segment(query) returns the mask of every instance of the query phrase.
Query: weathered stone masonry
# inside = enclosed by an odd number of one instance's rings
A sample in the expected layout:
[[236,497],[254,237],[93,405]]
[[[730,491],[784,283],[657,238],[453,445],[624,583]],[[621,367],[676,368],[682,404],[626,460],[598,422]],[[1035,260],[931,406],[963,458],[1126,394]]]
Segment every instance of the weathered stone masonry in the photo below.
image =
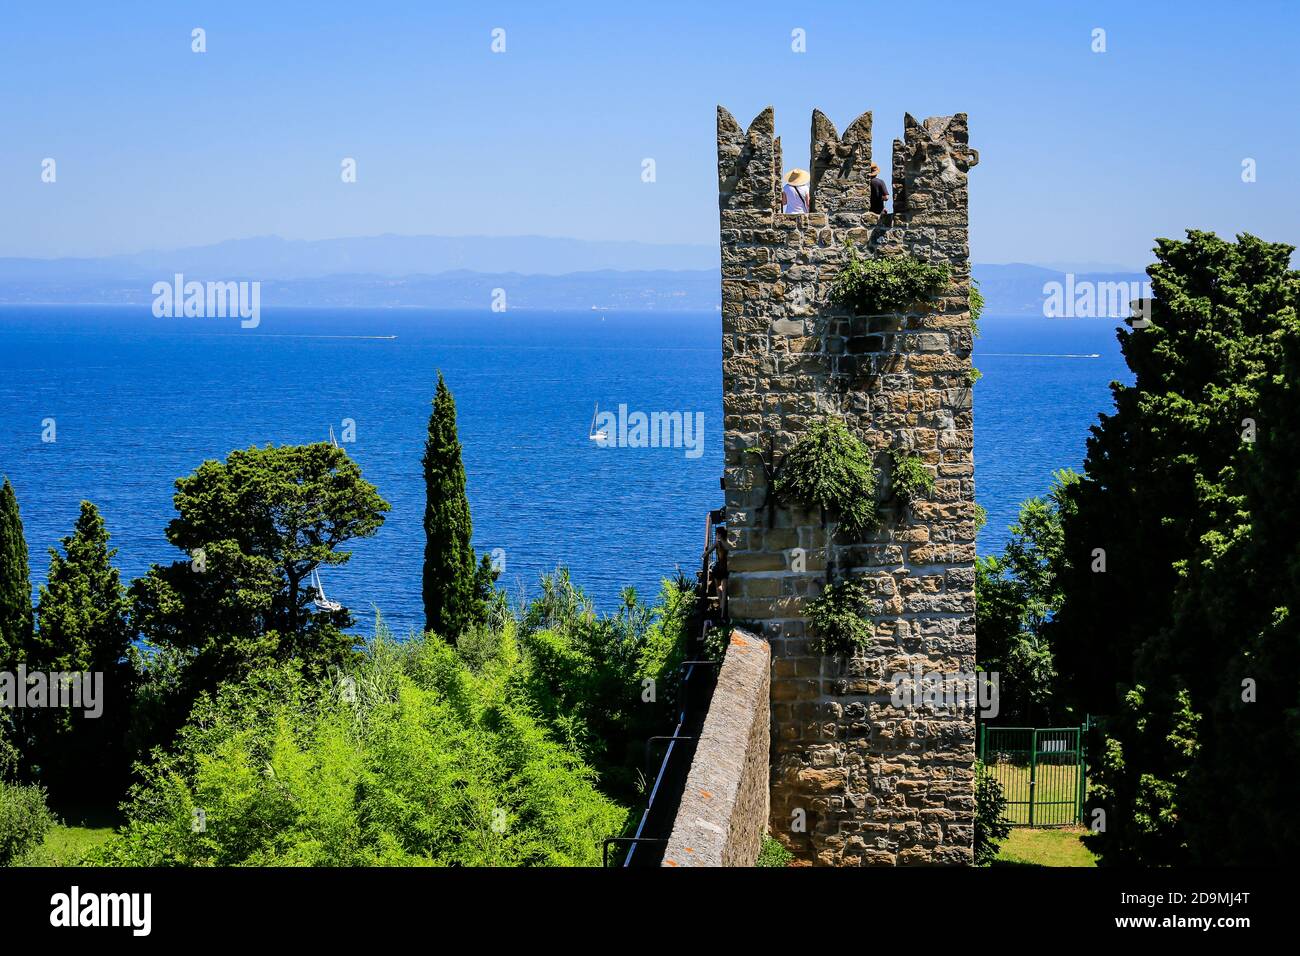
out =
[[[771,832],[799,855],[829,865],[963,864],[972,861],[974,718],[972,711],[892,707],[893,674],[906,671],[973,672],[975,651],[974,594],[975,522],[971,399],[967,172],[977,161],[963,115],[904,121],[904,138],[893,145],[893,215],[882,222],[869,209],[871,113],[863,113],[840,137],[826,116],[814,111],[811,137],[812,213],[800,216],[780,212],[781,146],[769,107],[744,131],[725,109],[718,108],[718,148],[722,263],[726,515],[729,543],[729,616],[761,626],[773,649]],[[818,514],[766,507],[767,482],[760,459],[745,450],[757,446],[778,460],[814,419],[839,415],[876,450],[887,496],[890,448],[918,453],[936,479],[934,494],[903,513],[886,506],[881,530],[862,542],[835,538],[835,573],[862,576],[877,600],[874,647],[852,660],[820,656],[810,648],[803,607],[824,584],[827,540]],[[946,263],[955,279],[949,292],[906,313],[858,318],[830,303],[830,286],[846,260],[845,239],[869,257],[907,253],[929,263]]]
[[758,859],[769,813],[770,650],[766,641],[738,629],[731,633],[663,859],[664,867],[753,866]]

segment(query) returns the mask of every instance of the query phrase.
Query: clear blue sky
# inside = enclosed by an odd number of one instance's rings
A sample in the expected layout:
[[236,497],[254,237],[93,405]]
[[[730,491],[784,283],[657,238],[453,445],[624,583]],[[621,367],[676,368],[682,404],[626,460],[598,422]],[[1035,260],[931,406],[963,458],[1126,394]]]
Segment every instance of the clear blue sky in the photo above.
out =
[[[0,256],[102,255],[263,235],[314,238],[380,234],[530,234],[711,244],[717,241],[714,105],[726,104],[743,124],[769,103],[775,107],[788,165],[806,165],[810,110],[819,106],[842,129],[863,108],[875,111],[877,157],[886,165],[905,110],[918,117],[966,110],[981,163],[971,178],[974,260],[1145,264],[1152,237],[1197,227],[1300,241],[1300,123],[1296,119],[1298,3],[705,3],[450,4],[429,2],[125,2],[23,3],[5,0],[0,23]],[[358,160],[358,183],[339,181],[344,156]],[[207,53],[190,52],[190,30],[207,29]],[[57,159],[57,184],[40,183],[44,157]],[[1108,52],[1091,53],[1091,30],[1106,29]],[[507,53],[489,51],[494,27],[506,29]],[[1241,182],[1241,162],[1256,159],[1258,182]],[[640,181],[645,157],[657,161],[657,183]],[[794,28],[806,30],[807,53],[790,51]]]

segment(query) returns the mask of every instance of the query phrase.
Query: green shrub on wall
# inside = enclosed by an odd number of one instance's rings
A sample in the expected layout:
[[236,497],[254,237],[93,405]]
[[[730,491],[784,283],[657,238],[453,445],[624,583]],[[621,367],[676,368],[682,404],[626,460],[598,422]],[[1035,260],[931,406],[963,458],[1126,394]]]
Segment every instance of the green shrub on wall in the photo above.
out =
[[[985,300],[980,290],[978,281],[971,278],[968,300],[971,317],[971,327],[973,335],[977,337],[981,334],[979,324],[985,304]],[[968,373],[968,384],[972,386],[982,377],[982,373],[979,369],[972,366]]]
[[794,855],[779,842],[769,835],[764,834],[761,850],[755,865],[759,867],[786,867],[793,861]]
[[821,509],[824,518],[834,518],[848,534],[860,534],[879,526],[875,497],[878,478],[870,448],[852,433],[842,421],[831,418],[814,423],[783,459],[773,478],[776,494],[787,505]]
[[845,242],[849,261],[834,280],[831,294],[832,302],[848,308],[856,315],[874,315],[902,311],[916,302],[930,298],[942,290],[950,280],[948,266],[925,263],[909,255],[868,258],[861,257],[851,242]]
[[849,655],[865,650],[872,643],[873,631],[868,618],[872,612],[874,602],[863,583],[857,579],[849,578],[827,586],[819,597],[810,602],[807,609],[808,621],[816,641],[815,649],[824,654]]
[[919,455],[896,451],[890,454],[893,462],[891,490],[896,499],[905,507],[911,507],[916,500],[933,495],[935,488],[935,480]]

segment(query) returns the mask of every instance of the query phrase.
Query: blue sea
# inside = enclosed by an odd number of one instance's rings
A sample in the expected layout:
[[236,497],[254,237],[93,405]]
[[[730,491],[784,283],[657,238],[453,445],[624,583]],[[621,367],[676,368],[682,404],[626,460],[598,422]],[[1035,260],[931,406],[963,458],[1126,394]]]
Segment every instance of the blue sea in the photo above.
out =
[[[514,596],[536,594],[539,575],[564,564],[602,610],[612,610],[624,585],[649,598],[678,565],[692,572],[700,559],[705,513],[721,504],[721,357],[718,313],[491,312],[357,309],[264,309],[257,329],[240,329],[237,319],[155,319],[147,306],[0,306],[0,470],[16,487],[36,583],[45,580],[47,548],[69,533],[82,498],[96,502],[105,517],[125,580],[181,556],[165,539],[176,478],[238,447],[347,438],[345,419],[355,423],[355,441],[342,443],[393,508],[375,537],[351,543],[352,560],[324,577],[328,596],[353,608],[364,631],[376,607],[399,634],[419,626],[424,494],[420,460],[438,370],[456,397],[477,549],[504,552],[502,583]],[[979,542],[981,554],[1001,549],[1020,500],[1046,491],[1052,470],[1081,464],[1089,425],[1110,405],[1108,382],[1128,378],[1110,321],[984,316],[975,361],[985,375],[975,389],[977,496],[990,515]],[[681,448],[602,448],[587,437],[596,402],[604,410],[704,412],[704,453],[692,458]],[[52,418],[55,441],[41,441]]]

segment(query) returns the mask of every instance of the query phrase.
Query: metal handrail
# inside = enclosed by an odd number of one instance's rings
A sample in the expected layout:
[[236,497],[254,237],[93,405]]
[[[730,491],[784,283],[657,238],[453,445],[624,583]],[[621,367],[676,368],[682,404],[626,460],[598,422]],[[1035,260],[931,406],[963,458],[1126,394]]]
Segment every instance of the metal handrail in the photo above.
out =
[[667,742],[668,746],[662,758],[636,831],[632,837],[616,838],[621,842],[631,842],[631,846],[623,862],[625,868],[631,866],[639,843],[666,843],[666,839],[650,838],[643,835],[663,786],[677,745],[695,741],[696,737],[682,733],[692,715],[690,704],[689,683],[697,668],[721,666],[719,661],[688,660],[680,663],[678,669],[685,672],[680,685],[683,690],[681,707],[672,735],[656,735],[647,739],[645,747],[645,763],[648,771],[650,767],[650,748],[654,742]]
[[[646,830],[652,819],[652,812],[660,798],[675,799],[676,787],[664,792],[669,772],[678,745],[687,746],[697,743],[697,737],[684,731],[693,726],[692,719],[697,717],[692,708],[691,681],[697,670],[720,668],[721,661],[689,659],[679,662],[678,670],[683,673],[679,686],[681,690],[681,704],[672,734],[650,736],[645,743],[645,769],[651,771],[651,748],[658,743],[667,745],[650,789],[642,815],[632,836],[606,838],[602,848],[602,861],[605,866],[609,865],[610,846],[627,845],[628,849],[622,863],[623,868],[631,867],[641,844],[667,844],[667,838],[645,836]],[[706,513],[704,549],[699,580],[699,596],[705,600],[716,592],[719,599],[719,612],[725,619],[725,564],[721,564],[724,574],[714,575],[714,570],[725,560],[726,542],[717,532],[725,522],[725,507]],[[701,631],[697,639],[702,641],[713,621],[706,618],[701,624]],[[719,556],[712,565],[709,559],[714,553]]]
[[610,837],[603,840],[602,853],[602,866],[608,868],[609,863],[608,858],[608,852],[610,844],[619,843],[626,843],[631,844],[635,847],[641,843],[667,843],[666,838],[630,837]]
[[671,742],[682,741],[694,741],[696,738],[692,736],[675,735],[657,735],[647,738],[644,748],[644,762],[647,772],[651,769],[651,756],[650,752],[652,745],[656,742],[670,742],[670,750],[671,748]]

